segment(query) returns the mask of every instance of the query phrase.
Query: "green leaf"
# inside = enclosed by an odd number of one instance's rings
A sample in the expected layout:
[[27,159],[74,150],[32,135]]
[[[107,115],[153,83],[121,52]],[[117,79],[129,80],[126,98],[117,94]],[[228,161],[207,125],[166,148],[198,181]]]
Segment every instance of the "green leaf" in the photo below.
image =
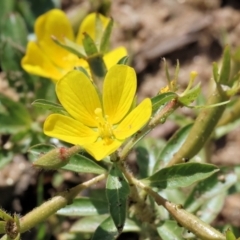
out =
[[213,76],[215,82],[218,82],[219,76],[218,70],[219,72],[218,66],[216,62],[213,62],[212,66]]
[[139,173],[139,177],[141,178],[145,178],[153,174],[153,172],[155,164],[159,158],[159,156],[163,147],[165,143],[165,141],[158,139],[149,138],[145,138],[140,141],[140,142],[136,148],[137,166],[138,164]]
[[7,72],[10,71],[21,71],[22,69],[20,65],[21,59],[23,56],[25,50],[24,47],[26,45],[28,32],[24,21],[22,17],[17,13],[12,13],[7,15],[2,19],[2,20],[0,24],[1,34],[0,58],[1,62],[1,66],[3,70]]
[[[156,162],[154,169],[155,171],[159,169],[163,166],[164,166],[171,160],[174,155],[181,147],[187,137],[190,130],[193,124],[189,124],[179,129],[170,139],[167,143],[166,145],[161,152],[161,153]],[[188,159],[185,159],[185,161],[188,161]]]
[[228,229],[225,234],[226,234],[226,240],[236,240],[236,238],[233,232],[229,229]]
[[74,199],[72,203],[63,208],[58,211],[57,212],[58,215],[69,216],[87,216],[104,214],[108,213],[108,207],[107,202],[98,199],[88,198],[77,198],[79,199]]
[[194,101],[196,100],[196,99],[199,95],[201,91],[200,84],[199,82],[196,86],[191,89],[183,96],[178,98],[179,102],[181,102],[184,106],[188,106],[190,104]]
[[81,58],[85,59],[86,57],[84,53],[84,51],[83,47],[70,40],[66,38],[64,38],[65,43],[60,42],[55,36],[52,36],[53,41],[58,45],[66,50],[80,58]]
[[[82,155],[78,154],[72,156],[67,164],[60,169],[81,173],[79,172],[86,173],[90,173],[101,174],[105,172],[105,169],[103,168],[94,161]],[[30,153],[29,156],[32,161],[34,161],[44,154],[45,154],[52,150],[56,148],[54,145],[40,144],[33,146],[27,151]]]
[[114,223],[111,217],[109,217],[103,221],[98,227],[95,232],[91,240],[111,240],[116,239],[116,238],[119,234],[115,227]]
[[[73,224],[70,230],[70,232],[75,233],[94,233],[99,226],[100,223],[107,219],[111,219],[110,221],[111,221],[113,226],[112,230],[116,232],[117,235],[117,232],[113,222],[109,215],[96,215],[94,216],[89,216],[83,217],[77,221]],[[141,230],[141,229],[137,223],[132,220],[128,219],[126,219],[125,226],[123,231],[126,232],[140,232]]]
[[157,228],[157,230],[162,240],[168,240],[172,239],[177,240],[184,240],[184,237],[183,239],[182,234],[183,228],[178,225],[176,221],[168,220],[161,225],[161,226]]
[[121,232],[124,226],[125,221],[126,217],[127,205],[127,199],[130,191],[128,183],[125,178],[121,171],[118,168],[116,164],[114,164],[111,169],[108,176],[106,186],[106,194],[109,206],[109,211],[115,225],[118,230],[118,232]]
[[128,63],[129,57],[127,56],[125,56],[121,58],[117,63],[118,64],[127,65]]
[[147,178],[142,180],[143,182],[149,186],[153,187],[157,187],[159,189],[171,188],[186,187],[196,182],[204,179],[210,176],[220,170],[215,166],[210,164],[190,163],[182,163],[184,164],[179,164],[169,167],[164,168],[160,170],[151,176]]
[[59,113],[61,114],[68,115],[68,114],[64,108],[63,109],[62,105],[55,103],[52,102],[44,99],[39,99],[35,100],[32,104],[32,105],[43,109],[48,110],[54,113]]
[[152,112],[154,113],[160,109],[163,105],[167,103],[173,99],[178,97],[176,93],[172,92],[166,92],[168,93],[163,93],[156,96],[151,99],[152,103]]
[[6,16],[8,14],[14,10],[16,2],[13,0],[10,0],[6,1],[0,1],[0,21],[1,19],[1,18]]
[[107,52],[109,45],[109,41],[111,34],[113,26],[114,21],[112,20],[114,19],[111,19],[108,24],[103,33],[100,44],[100,52],[104,53]]
[[77,154],[70,158],[70,160],[67,165],[64,166],[60,169],[81,173],[90,173],[101,174],[106,172],[106,170],[96,163],[96,161],[90,159],[82,155],[78,154]]
[[0,133],[8,134],[11,133],[16,133],[30,128],[31,124],[31,118],[29,113],[26,108],[22,103],[18,102],[16,102],[5,96],[0,94]]
[[[226,192],[224,192],[210,199],[205,201],[205,203],[201,208],[197,215],[200,219],[206,223],[212,223],[217,217],[223,208],[226,198]],[[211,211],[208,210],[211,209]]]
[[[237,175],[234,173],[227,173],[229,174],[218,175],[220,174],[215,174],[209,178],[205,179],[205,180],[198,183],[188,197],[184,205],[184,207],[187,211],[192,212],[196,212],[201,206],[214,197],[226,191],[237,182]],[[221,176],[221,179],[218,177]]]
[[[94,233],[101,222],[102,222],[110,216],[108,215],[95,215],[93,216],[89,216],[83,217],[77,221],[71,226],[70,231],[70,232],[75,233]],[[114,225],[114,230],[116,231],[115,227]]]
[[83,43],[84,49],[88,57],[89,56],[90,56],[98,54],[98,50],[96,45],[93,39],[86,33],[84,33]]
[[89,59],[86,59],[90,67],[92,73],[98,78],[104,78],[107,70],[104,62],[102,56],[100,56],[96,55],[96,56],[88,58]]
[[230,47],[228,46],[226,46],[224,50],[223,56],[222,59],[222,65],[218,83],[223,84],[228,84],[229,79],[230,75],[231,65],[231,60]]

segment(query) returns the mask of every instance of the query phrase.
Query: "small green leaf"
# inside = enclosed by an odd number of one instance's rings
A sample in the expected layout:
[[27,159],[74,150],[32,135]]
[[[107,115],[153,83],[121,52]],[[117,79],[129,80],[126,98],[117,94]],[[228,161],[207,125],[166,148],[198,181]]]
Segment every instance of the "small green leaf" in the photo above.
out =
[[194,101],[196,100],[196,99],[199,95],[201,91],[200,84],[199,82],[197,85],[188,91],[185,95],[181,97],[181,95],[178,99],[180,103],[181,102],[184,106],[188,106],[190,104]]
[[176,93],[172,92],[166,92],[168,93],[163,93],[156,96],[151,99],[152,103],[152,111],[153,113],[157,111],[165,104],[173,99],[178,97]]
[[218,70],[219,72],[218,66],[216,62],[213,62],[212,67],[214,81],[217,83],[219,78],[219,75]]
[[[94,233],[98,227],[100,223],[104,221],[105,219],[109,218],[109,215],[95,215],[93,216],[89,216],[83,217],[77,221],[71,226],[70,231],[70,232],[75,233]],[[115,227],[114,225],[114,230],[116,231]]]
[[100,52],[103,53],[107,52],[109,45],[109,41],[113,26],[114,21],[112,20],[114,19],[111,19],[105,29],[102,36],[100,46]]
[[121,58],[117,63],[118,64],[127,65],[128,63],[129,57],[127,56],[125,56]]
[[13,157],[13,153],[12,151],[2,150],[0,152],[0,169],[7,165],[8,163],[12,161]]
[[29,129],[32,121],[29,113],[24,105],[20,102],[16,102],[5,96],[0,94],[0,133],[8,134],[9,133],[15,133]]
[[223,84],[228,84],[229,79],[230,75],[231,66],[231,62],[230,47],[228,46],[226,46],[224,50],[223,56],[222,59],[222,65],[218,83]]
[[[191,212],[195,212],[204,204],[211,199],[219,194],[224,193],[224,191],[226,191],[237,182],[237,175],[234,173],[227,173],[229,174],[218,175],[220,174],[215,174],[209,178],[205,179],[205,180],[198,183],[188,197],[184,205],[184,207],[187,211]],[[221,176],[221,178],[218,177]]]
[[[170,139],[165,146],[161,152],[161,153],[156,162],[154,169],[155,171],[166,165],[171,159],[174,155],[181,147],[187,137],[188,134],[193,124],[189,124],[179,129]],[[188,159],[185,159],[185,161],[188,161]]]
[[70,158],[70,160],[67,165],[64,166],[60,169],[81,173],[91,173],[100,174],[105,173],[106,170],[96,163],[96,161],[90,159],[82,155],[78,154],[77,154]]
[[162,240],[168,240],[172,239],[177,240],[184,240],[184,237],[183,239],[182,234],[183,228],[179,226],[177,222],[176,221],[168,220],[161,225],[161,226],[157,228],[158,233],[160,236]]
[[153,187],[157,187],[159,189],[171,188],[186,187],[196,182],[204,179],[207,178],[219,170],[216,166],[210,164],[190,163],[182,163],[184,164],[179,164],[169,167],[164,168],[160,170],[151,176],[142,180],[143,182],[149,186]]
[[57,212],[58,215],[69,216],[84,216],[99,215],[108,213],[108,207],[107,202],[98,199],[88,198],[81,198],[77,199],[74,199],[72,203],[61,209]]
[[81,58],[85,59],[86,57],[84,53],[84,51],[83,47],[70,40],[66,38],[64,38],[65,43],[61,43],[55,36],[52,36],[53,41],[58,45],[66,50],[80,58]]
[[155,164],[159,158],[159,156],[164,145],[165,145],[165,141],[158,139],[149,138],[145,138],[140,141],[140,142],[136,148],[137,166],[138,164],[139,173],[139,177],[141,178],[145,178],[153,174],[153,172]]
[[28,35],[26,26],[24,21],[22,17],[17,13],[13,13],[6,15],[2,20],[0,24],[1,34],[0,58],[1,64],[1,68],[5,71],[7,72],[12,71],[21,71],[22,69],[20,65],[21,58],[22,58],[25,50],[24,46],[26,45],[27,41],[27,35]]
[[90,56],[98,54],[98,50],[96,45],[93,39],[86,33],[84,33],[83,43],[84,49],[88,57],[89,56]]
[[55,103],[52,102],[44,99],[39,99],[35,100],[32,104],[32,105],[43,109],[48,110],[54,113],[59,113],[61,114],[68,115],[68,114],[64,108],[63,109],[62,105]]
[[111,240],[116,239],[119,234],[115,227],[114,223],[111,217],[109,217],[103,221],[98,227],[95,232],[91,240],[98,240],[102,239],[107,240]]
[[226,234],[226,240],[236,240],[236,238],[233,232],[229,229],[228,229],[225,234]]
[[107,70],[106,67],[106,66],[103,60],[102,56],[92,56],[94,57],[90,57],[86,59],[90,67],[91,71],[96,77],[100,78],[104,78]]
[[127,199],[130,191],[128,183],[125,179],[124,175],[122,173],[118,168],[116,164],[114,164],[111,169],[108,176],[106,186],[106,194],[109,206],[109,208],[110,214],[117,229],[119,233],[123,230],[124,225],[126,217],[127,205]]

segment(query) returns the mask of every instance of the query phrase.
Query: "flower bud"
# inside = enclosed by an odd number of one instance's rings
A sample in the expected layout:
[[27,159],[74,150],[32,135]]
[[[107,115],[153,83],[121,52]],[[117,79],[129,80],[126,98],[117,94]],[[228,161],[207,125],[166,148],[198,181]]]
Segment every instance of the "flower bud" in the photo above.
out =
[[67,148],[63,147],[62,147],[51,150],[50,152],[49,152],[43,155],[33,163],[34,166],[48,170],[55,170],[60,168],[64,166],[69,162],[71,155]]

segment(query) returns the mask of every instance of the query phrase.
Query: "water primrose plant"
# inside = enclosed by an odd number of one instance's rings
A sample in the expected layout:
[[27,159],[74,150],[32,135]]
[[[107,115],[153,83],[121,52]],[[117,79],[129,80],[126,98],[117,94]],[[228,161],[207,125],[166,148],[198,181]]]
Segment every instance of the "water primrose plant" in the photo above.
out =
[[[61,239],[90,239],[94,240],[107,239],[115,239],[125,232],[136,232],[140,239],[157,239],[170,240],[174,239],[235,240],[236,229],[230,226],[221,229],[211,225],[223,206],[224,200],[229,190],[239,189],[238,180],[239,168],[221,168],[209,163],[209,142],[232,129],[229,125],[239,117],[239,99],[235,96],[240,90],[240,74],[231,58],[230,47],[225,46],[220,70],[217,63],[213,63],[213,76],[211,80],[212,89],[206,101],[202,100],[200,104],[193,104],[204,98],[199,84],[193,84],[198,74],[194,71],[191,72],[187,88],[182,90],[176,79],[181,68],[177,63],[175,75],[171,77],[165,63],[167,86],[156,91],[156,95],[149,99],[144,99],[138,106],[136,96],[137,80],[135,70],[127,64],[126,50],[122,47],[107,53],[113,21],[99,14],[92,13],[83,20],[76,41],[68,19],[62,11],[54,9],[40,16],[35,23],[36,41],[29,42],[21,64],[27,72],[46,77],[55,81],[56,94],[60,103],[54,102],[47,98],[36,100],[33,105],[53,112],[44,121],[43,132],[55,142],[54,146],[46,139],[30,148],[28,157],[36,168],[46,170],[72,171],[78,174],[88,173],[88,180],[54,196],[23,216],[8,213],[0,208],[0,228],[1,240],[20,239],[21,235],[45,221],[54,214],[78,219],[72,225],[67,233],[61,233]],[[173,119],[179,124],[179,129],[167,142],[159,139],[148,139],[147,134],[160,124],[164,124],[169,117]],[[0,101],[6,105],[6,110],[11,109],[8,115],[1,115],[0,121],[7,123],[8,116],[16,116],[11,118],[21,120],[28,114],[15,114],[14,104],[2,96]],[[175,113],[177,109],[183,107],[192,108],[197,116],[194,121]],[[135,153],[134,167],[139,170],[132,171],[129,165],[129,153]],[[83,197],[80,192],[88,188],[88,195]],[[104,187],[90,188],[100,182]],[[42,239],[48,239],[47,234],[44,230]],[[57,228],[51,226],[51,233],[54,234]]]

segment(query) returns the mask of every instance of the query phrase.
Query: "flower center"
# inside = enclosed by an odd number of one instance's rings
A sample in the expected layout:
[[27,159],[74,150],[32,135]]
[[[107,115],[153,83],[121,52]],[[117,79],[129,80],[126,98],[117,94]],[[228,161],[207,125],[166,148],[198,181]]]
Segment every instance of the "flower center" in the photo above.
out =
[[107,115],[103,116],[102,109],[100,108],[96,108],[94,112],[96,115],[96,119],[98,123],[98,127],[99,135],[104,141],[106,145],[108,145],[112,143],[114,139],[113,131],[112,129],[112,125],[107,121],[108,117]]

